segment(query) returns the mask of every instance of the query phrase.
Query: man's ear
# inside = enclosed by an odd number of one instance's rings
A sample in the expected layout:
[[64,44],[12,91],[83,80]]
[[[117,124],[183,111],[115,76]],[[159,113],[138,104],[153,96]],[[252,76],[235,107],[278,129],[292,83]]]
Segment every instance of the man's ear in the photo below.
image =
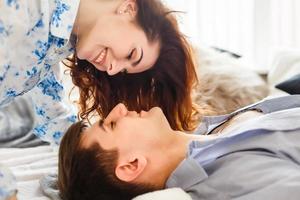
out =
[[128,159],[119,161],[115,170],[115,173],[117,177],[121,180],[125,182],[130,182],[134,180],[139,177],[144,170],[147,164],[147,161],[145,157],[141,155],[135,155],[133,156],[132,156]]
[[119,14],[128,14],[130,17],[135,18],[135,17],[137,13],[137,7],[136,0],[124,0],[122,4],[118,7],[117,12]]

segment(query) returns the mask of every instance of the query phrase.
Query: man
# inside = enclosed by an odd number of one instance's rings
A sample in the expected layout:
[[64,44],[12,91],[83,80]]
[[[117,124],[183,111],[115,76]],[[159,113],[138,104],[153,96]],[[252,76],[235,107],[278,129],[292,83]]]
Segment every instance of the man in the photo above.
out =
[[299,199],[300,193],[300,96],[287,96],[263,101],[239,110],[231,114],[222,116],[205,118],[194,135],[172,130],[162,112],[159,108],[153,108],[147,112],[137,113],[133,111],[128,111],[123,104],[116,105],[104,122],[98,122],[89,128],[82,123],[73,124],[68,130],[61,143],[59,159],[59,178],[58,183],[63,199],[106,199],[129,199],[146,192],[175,187],[179,187],[186,191],[193,199],[257,199]]

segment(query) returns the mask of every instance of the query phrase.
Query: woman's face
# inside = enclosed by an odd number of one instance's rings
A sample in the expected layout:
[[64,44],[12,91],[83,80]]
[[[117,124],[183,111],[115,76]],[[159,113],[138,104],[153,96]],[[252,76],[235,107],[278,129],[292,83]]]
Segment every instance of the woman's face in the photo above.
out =
[[106,71],[109,75],[113,75],[125,69],[129,73],[138,73],[146,70],[152,67],[158,58],[160,46],[158,41],[149,42],[143,30],[135,23],[135,14],[131,12],[126,13],[126,9],[124,12],[112,14],[102,15],[95,22],[91,29],[85,31],[85,33],[78,37],[78,42],[76,46],[77,55],[79,59],[87,60],[95,66],[99,71]]

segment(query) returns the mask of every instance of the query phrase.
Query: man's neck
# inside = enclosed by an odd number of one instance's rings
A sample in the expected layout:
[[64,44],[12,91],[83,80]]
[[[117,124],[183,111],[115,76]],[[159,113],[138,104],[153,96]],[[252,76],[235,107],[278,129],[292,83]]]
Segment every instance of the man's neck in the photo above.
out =
[[159,189],[163,189],[166,181],[170,175],[176,168],[179,164],[185,157],[187,152],[187,146],[190,140],[191,139],[182,132],[170,130],[168,133],[163,135],[161,139],[157,144],[155,148],[150,148],[152,149],[147,151],[149,152],[151,151],[148,158],[151,162],[147,170],[149,172],[155,172],[153,173],[146,173],[144,177],[141,177],[141,182],[147,180],[146,183],[150,180],[151,184],[153,184]]
[[165,173],[161,173],[166,175],[166,177],[164,177],[165,182],[171,174],[177,167],[186,157],[188,152],[188,146],[191,141],[196,141],[194,140],[200,141],[204,141],[202,142],[215,138],[215,136],[205,135],[201,135],[187,134],[183,132],[179,131],[173,131],[172,135],[173,138],[170,142],[166,147],[164,151],[167,153],[163,156],[161,156],[164,160],[160,161],[165,164]]
[[146,152],[152,152],[148,154],[148,158],[151,162],[147,170],[149,172],[155,172],[153,173],[147,173],[142,177],[140,181],[143,182],[143,180],[147,182],[151,179],[151,184],[154,184],[159,189],[163,189],[167,180],[171,174],[184,159],[186,158],[188,150],[188,146],[191,141],[196,140],[202,141],[210,139],[210,136],[204,136],[189,134],[183,132],[170,130],[168,133],[163,134],[163,136],[154,149],[153,147]]

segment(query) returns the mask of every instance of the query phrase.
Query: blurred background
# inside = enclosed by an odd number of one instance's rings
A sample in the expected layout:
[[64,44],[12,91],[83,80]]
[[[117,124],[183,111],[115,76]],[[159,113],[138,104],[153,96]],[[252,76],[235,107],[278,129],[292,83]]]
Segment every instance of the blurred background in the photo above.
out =
[[300,48],[300,0],[184,0],[163,0],[168,6],[177,11],[184,11],[178,17],[182,31],[188,36],[191,41],[228,50],[237,54],[241,55],[243,59],[250,63],[253,69],[260,72],[267,72],[275,55],[282,51]]

